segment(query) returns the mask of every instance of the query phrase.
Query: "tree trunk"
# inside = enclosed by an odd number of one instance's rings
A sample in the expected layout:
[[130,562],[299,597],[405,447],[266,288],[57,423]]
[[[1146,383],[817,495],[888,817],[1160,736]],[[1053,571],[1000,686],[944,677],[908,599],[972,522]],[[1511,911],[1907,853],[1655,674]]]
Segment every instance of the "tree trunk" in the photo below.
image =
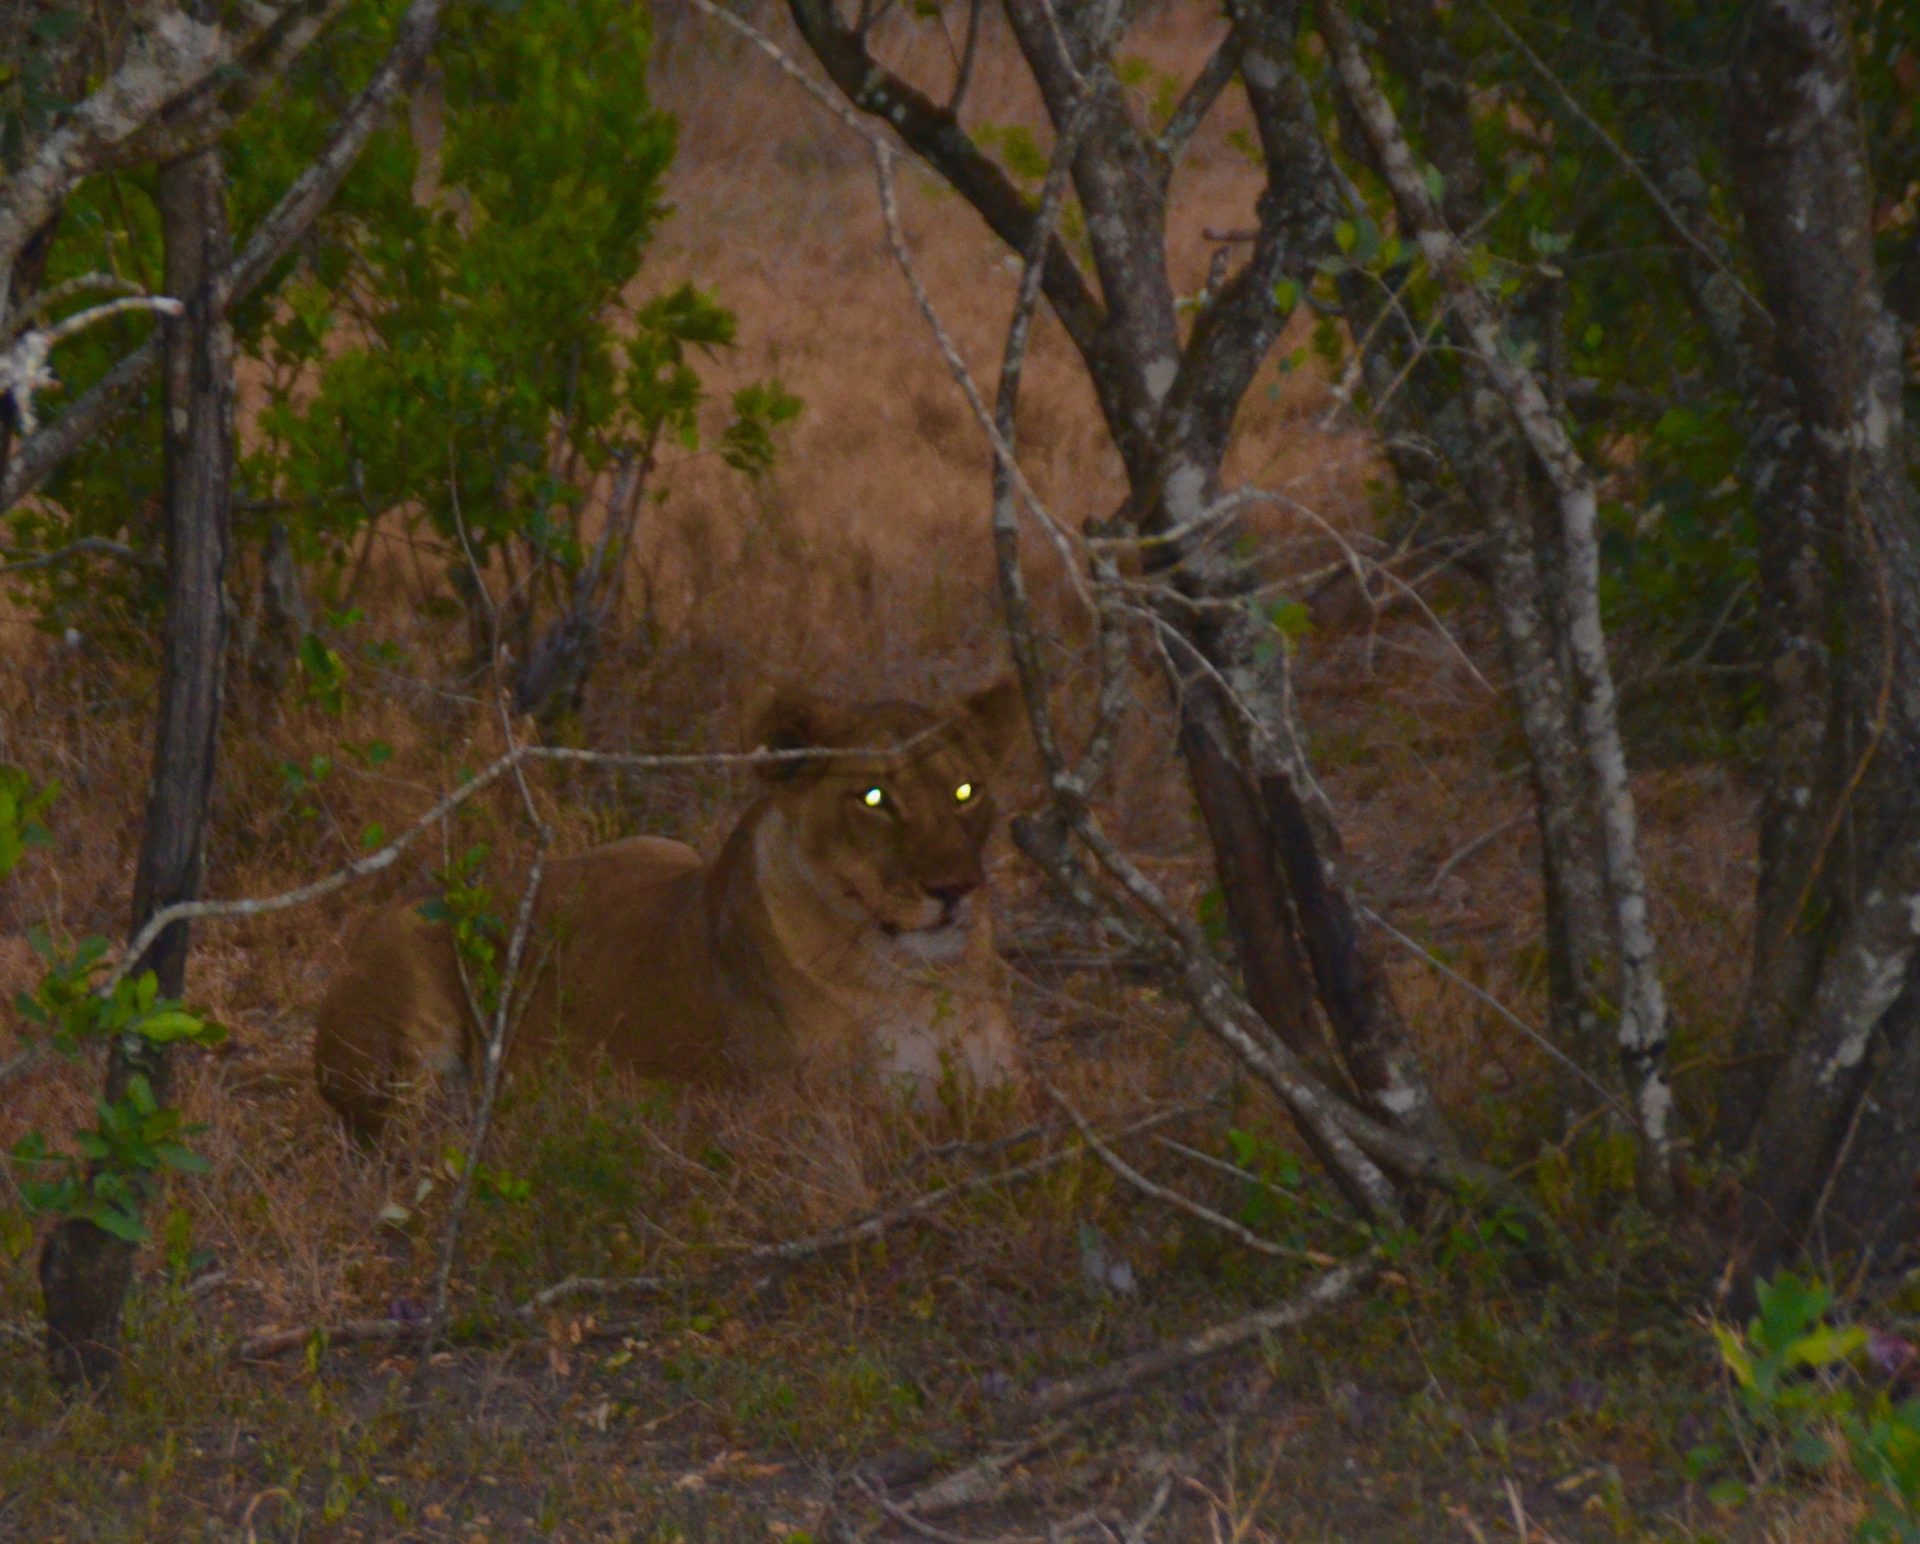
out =
[[[1548,561],[1556,540],[1550,494],[1531,466],[1510,414],[1469,346],[1451,355],[1432,354],[1393,294],[1383,301],[1377,286],[1348,270],[1338,276],[1340,299],[1352,335],[1383,360],[1367,363],[1369,381],[1399,384],[1386,425],[1392,443],[1433,442],[1445,458],[1465,496],[1463,518],[1493,538],[1487,572],[1518,720],[1527,751],[1541,855],[1551,1037],[1590,1074],[1617,1088],[1621,1081],[1608,1005],[1621,999],[1620,962],[1608,913],[1602,817],[1580,736],[1559,565]],[[1407,115],[1442,180],[1441,213],[1452,230],[1474,229],[1486,216],[1485,178],[1476,146],[1467,71],[1429,0],[1390,0],[1388,24],[1378,30],[1379,46],[1405,86]],[[1342,138],[1363,161],[1377,161],[1369,133],[1356,105],[1343,95],[1338,102]],[[1570,1078],[1563,1085],[1564,1114],[1572,1118],[1592,1103],[1589,1088]]]
[[1338,0],[1320,0],[1318,15],[1341,89],[1362,131],[1370,162],[1389,188],[1403,229],[1416,242],[1449,300],[1459,330],[1504,402],[1550,495],[1555,527],[1550,549],[1539,543],[1536,569],[1548,592],[1541,611],[1557,618],[1553,656],[1567,686],[1563,696],[1597,814],[1610,949],[1620,984],[1613,1044],[1638,1129],[1643,1154],[1638,1179],[1647,1202],[1659,1208],[1671,1199],[1672,1092],[1666,1077],[1667,1011],[1639,846],[1638,824],[1616,708],[1616,696],[1599,603],[1598,500],[1596,486],[1547,388],[1509,347],[1507,320],[1479,286],[1464,248],[1423,178],[1392,105],[1373,77],[1346,9]]
[[[167,330],[164,395],[165,503],[168,576],[159,711],[143,842],[134,887],[132,924],[135,931],[159,908],[198,894],[219,724],[226,621],[224,573],[228,552],[233,431],[233,360],[222,273],[230,257],[224,178],[219,150],[206,150],[162,167],[159,179],[167,290],[186,304],[186,313]],[[102,1384],[118,1369],[121,1313],[133,1270],[135,1249],[83,1220],[67,1218],[49,1235],[40,1265],[51,1372],[62,1386]],[[111,1048],[106,1078],[107,1100],[122,1098],[133,1076],[145,1076],[160,1102],[166,1102],[170,1068],[165,1048],[129,1035]],[[137,968],[155,971],[162,996],[178,997],[184,989],[189,929],[181,922],[161,933]]]
[[[1803,1007],[1794,984],[1756,971],[1757,1004],[1746,1028],[1748,1050],[1779,1054],[1747,1140],[1755,1168],[1743,1233],[1762,1270],[1827,1221],[1846,1220],[1854,1242],[1885,1235],[1909,1242],[1920,1213],[1913,1183],[1920,1170],[1920,1115],[1910,1074],[1919,1053],[1913,983],[1920,926],[1920,559],[1906,459],[1901,336],[1884,303],[1873,256],[1872,187],[1854,74],[1849,9],[1837,0],[1758,0],[1734,65],[1731,111],[1735,182],[1763,295],[1775,322],[1776,352],[1806,428],[1819,545],[1829,555],[1826,608],[1835,620],[1824,747],[1815,781],[1773,791],[1770,802],[1809,812],[1789,842],[1773,836],[1762,909],[1818,960]],[[1775,587],[1793,583],[1792,555],[1807,545],[1778,532],[1765,556]]]

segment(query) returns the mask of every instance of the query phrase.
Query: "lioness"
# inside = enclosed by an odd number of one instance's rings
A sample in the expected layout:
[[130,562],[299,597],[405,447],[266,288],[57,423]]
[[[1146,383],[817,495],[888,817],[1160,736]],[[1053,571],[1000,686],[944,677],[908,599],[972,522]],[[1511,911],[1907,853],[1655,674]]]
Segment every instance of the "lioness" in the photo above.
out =
[[[527,964],[533,983],[514,1040],[515,1055],[559,1038],[642,1074],[703,1081],[786,1069],[827,1048],[849,1047],[923,1099],[950,1066],[983,1085],[1004,1081],[1016,1068],[1004,979],[982,895],[984,850],[995,815],[990,783],[1008,753],[1018,715],[1018,688],[1007,679],[939,712],[897,701],[840,709],[788,692],[766,714],[761,742],[771,750],[827,748],[824,757],[765,765],[765,792],[743,815],[712,865],[676,841],[637,836],[550,864],[541,887]],[[399,1099],[419,1083],[479,1066],[481,1044],[450,935],[411,899],[372,911],[357,928],[318,1012],[315,1063],[320,1090],[361,1139],[376,1137]]]

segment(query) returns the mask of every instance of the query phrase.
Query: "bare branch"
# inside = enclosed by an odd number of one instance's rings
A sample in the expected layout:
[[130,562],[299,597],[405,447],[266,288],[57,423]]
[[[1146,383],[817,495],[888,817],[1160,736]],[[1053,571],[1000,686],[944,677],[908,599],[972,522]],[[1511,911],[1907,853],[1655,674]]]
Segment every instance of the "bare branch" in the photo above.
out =
[[[389,868],[414,843],[472,798],[531,760],[611,767],[675,770],[765,766],[807,761],[842,752],[818,749],[675,755],[625,754],[519,744],[440,799],[391,842],[326,876],[275,895],[246,899],[185,901],[157,910],[135,936],[97,990],[105,995],[124,978],[159,933],[174,923],[202,920],[244,919],[300,907]],[[901,754],[922,737],[895,746],[868,749],[865,753],[883,757]]]
[[325,150],[299,175],[245,242],[230,271],[229,281],[235,302],[251,293],[312,223],[330,201],[401,91],[412,82],[435,43],[446,0],[415,0],[396,29],[394,43],[376,71],[346,110]]
[[184,308],[180,301],[167,297],[139,295],[120,298],[86,309],[45,328],[31,327],[19,335],[0,355],[0,396],[9,402],[21,433],[31,435],[37,427],[34,394],[57,387],[58,381],[49,367],[50,352],[57,344],[88,326],[133,311],[144,311],[170,317],[181,315]]
[[258,1331],[244,1339],[234,1348],[233,1355],[239,1360],[266,1360],[302,1346],[316,1336],[323,1336],[331,1343],[349,1344],[409,1340],[422,1333],[423,1326],[419,1322],[401,1319],[356,1319],[333,1325],[312,1325]]
[[12,549],[0,548],[0,574],[20,572],[54,566],[80,556],[91,555],[107,556],[136,567],[158,569],[164,566],[155,554],[141,552],[123,543],[102,537],[84,537],[45,552],[23,555]]
[[1023,1412],[1030,1420],[1057,1415],[1225,1353],[1262,1336],[1303,1324],[1350,1298],[1382,1269],[1381,1257],[1371,1254],[1323,1273],[1301,1291],[1279,1303],[1222,1322],[1137,1355],[1112,1362],[1082,1376],[1054,1383],[1025,1405]]
[[[471,1123],[463,1162],[444,1227],[428,1314],[409,1394],[410,1404],[419,1405],[431,1367],[432,1354],[445,1322],[449,1288],[464,1219],[489,1133],[506,1053],[514,1026],[515,990],[532,924],[552,831],[545,823],[539,823],[532,867],[523,890],[500,981],[492,1022],[488,1028],[481,1095]],[[522,779],[521,788],[530,813],[538,817]]]
[[1157,143],[1170,166],[1182,157],[1192,137],[1231,81],[1240,63],[1241,38],[1237,30],[1229,33],[1193,80],[1160,132]]
[[[230,306],[249,296],[300,238],[334,195],[402,88],[414,77],[434,42],[445,0],[415,0],[396,32],[395,42],[384,61],[341,118],[326,149],[297,179],[259,224],[226,271],[223,282]],[[4,477],[0,477],[0,512],[13,507],[126,407],[157,370],[163,349],[156,333],[122,359],[52,425],[21,441],[5,464]]]
[[10,342],[42,315],[81,294],[104,293],[123,295],[143,293],[139,285],[112,273],[92,272],[77,275],[34,294],[0,324],[0,342]]
[[1095,1133],[1076,1108],[1057,1090],[1048,1085],[1044,1092],[1069,1116],[1079,1133],[1103,1164],[1122,1180],[1151,1199],[1190,1215],[1232,1238],[1251,1250],[1268,1257],[1296,1260],[1320,1266],[1336,1264],[1335,1258],[1319,1251],[1297,1249],[1268,1240],[1234,1220],[1193,1199],[1153,1181],[1124,1161]]
[[1072,536],[1061,527],[1032,488],[993,416],[989,413],[964,360],[939,317],[911,259],[901,227],[891,168],[893,150],[883,142],[875,142],[873,147],[883,215],[894,257],[907,279],[915,299],[975,417],[985,431],[994,454],[996,466],[1004,470],[1026,505],[1061,556],[1066,572],[1084,603],[1092,610],[1092,602],[1080,570]]
[[957,118],[970,84],[978,47],[982,6],[981,0],[969,0],[968,22],[963,47],[956,70],[956,79],[945,111]]
[[[1371,908],[1363,908],[1364,915],[1385,934],[1455,984],[1463,988],[1596,1093],[1604,1104],[1633,1125],[1633,1114],[1614,1093],[1539,1030],[1490,993],[1453,969],[1436,955],[1400,930]],[[1504,830],[1504,826],[1495,828],[1484,841]]]
[[[955,117],[872,57],[863,39],[840,23],[830,0],[787,0],[797,28],[838,89],[858,109],[889,124],[912,151],[955,189],[1013,251],[1026,251],[1035,216],[1024,195],[962,129]],[[1056,237],[1048,243],[1044,287],[1049,303],[1078,347],[1097,356],[1103,349],[1104,310],[1068,248]],[[744,32],[745,25],[707,0],[694,0],[695,6]],[[770,41],[762,45],[780,55]]]

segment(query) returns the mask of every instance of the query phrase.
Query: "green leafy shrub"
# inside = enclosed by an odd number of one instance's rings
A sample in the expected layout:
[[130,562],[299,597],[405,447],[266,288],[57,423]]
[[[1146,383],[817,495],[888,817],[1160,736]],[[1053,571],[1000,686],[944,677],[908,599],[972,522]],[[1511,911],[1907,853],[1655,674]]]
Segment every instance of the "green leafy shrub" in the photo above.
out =
[[1824,1284],[1783,1272],[1757,1288],[1759,1312],[1743,1331],[1719,1322],[1711,1326],[1722,1362],[1732,1379],[1735,1399],[1733,1433],[1746,1474],[1733,1472],[1729,1450],[1717,1443],[1697,1447],[1688,1458],[1696,1477],[1709,1480],[1711,1497],[1725,1506],[1745,1501],[1753,1488],[1796,1473],[1836,1472],[1853,1476],[1869,1492],[1869,1510],[1855,1534],[1862,1541],[1920,1542],[1920,1397],[1896,1401],[1884,1386],[1871,1387],[1859,1372],[1874,1342],[1867,1328],[1832,1321],[1832,1295]]

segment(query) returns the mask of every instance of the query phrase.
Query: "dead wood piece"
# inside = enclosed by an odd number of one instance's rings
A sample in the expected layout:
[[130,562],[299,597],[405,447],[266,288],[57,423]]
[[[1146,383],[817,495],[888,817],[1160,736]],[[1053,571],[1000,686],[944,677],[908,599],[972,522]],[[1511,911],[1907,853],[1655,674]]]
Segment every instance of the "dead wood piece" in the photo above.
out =
[[1036,1417],[1053,1416],[1133,1388],[1203,1360],[1210,1359],[1266,1334],[1297,1326],[1348,1299],[1380,1270],[1383,1259],[1375,1252],[1324,1273],[1300,1293],[1273,1305],[1219,1323],[1185,1337],[1049,1387],[1027,1405],[1027,1414]]
[[392,1319],[354,1319],[331,1325],[308,1325],[290,1328],[259,1331],[243,1340],[234,1348],[233,1355],[238,1360],[265,1360],[304,1345],[317,1336],[322,1336],[330,1344],[349,1344],[408,1340],[425,1335],[428,1325],[423,1321]]

